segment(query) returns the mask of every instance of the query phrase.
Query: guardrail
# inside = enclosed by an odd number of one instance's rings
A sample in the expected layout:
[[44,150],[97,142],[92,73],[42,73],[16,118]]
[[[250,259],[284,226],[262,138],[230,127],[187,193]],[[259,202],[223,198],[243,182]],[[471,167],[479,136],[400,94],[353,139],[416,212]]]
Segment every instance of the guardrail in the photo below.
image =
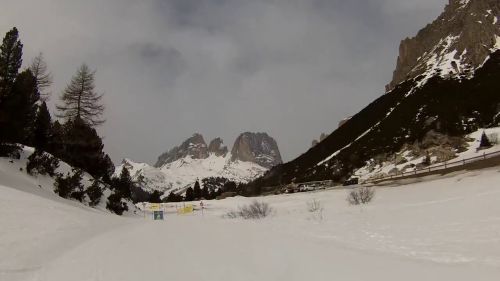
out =
[[485,153],[481,155],[469,158],[454,161],[450,162],[444,162],[444,163],[410,171],[402,172],[378,178],[374,178],[366,180],[365,183],[371,183],[389,180],[396,179],[408,176],[416,175],[420,174],[449,169],[455,167],[464,166],[464,165],[479,161],[484,160],[495,157],[500,156],[500,151],[495,151],[497,152]]

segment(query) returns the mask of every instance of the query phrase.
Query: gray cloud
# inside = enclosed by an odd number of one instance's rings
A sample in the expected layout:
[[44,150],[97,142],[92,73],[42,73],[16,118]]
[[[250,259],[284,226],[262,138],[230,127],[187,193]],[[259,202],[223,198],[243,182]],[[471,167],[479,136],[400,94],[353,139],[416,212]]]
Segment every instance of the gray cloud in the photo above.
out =
[[[99,131],[105,138],[105,148],[116,163],[126,156],[138,161],[153,162],[160,153],[179,143],[194,132],[200,132],[208,138],[221,136],[229,146],[240,132],[247,131],[265,131],[276,138],[285,159],[289,160],[308,149],[311,141],[322,132],[332,132],[339,120],[355,113],[383,93],[384,85],[390,80],[400,40],[415,33],[440,13],[446,1],[376,0],[149,0],[140,1],[126,0],[37,0],[4,0],[0,12],[0,32],[4,33],[13,26],[19,27],[25,47],[25,61],[42,50],[55,77],[54,93],[62,90],[80,63],[85,62],[97,70],[96,82],[99,90],[105,93],[107,123]],[[51,102],[58,101],[55,94]]]

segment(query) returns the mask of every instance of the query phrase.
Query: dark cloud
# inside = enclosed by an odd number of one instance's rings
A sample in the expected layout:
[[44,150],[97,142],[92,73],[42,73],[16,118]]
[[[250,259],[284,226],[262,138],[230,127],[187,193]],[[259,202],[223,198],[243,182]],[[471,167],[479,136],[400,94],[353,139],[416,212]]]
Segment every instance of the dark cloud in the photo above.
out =
[[[42,50],[55,77],[54,93],[62,90],[80,63],[86,62],[97,70],[96,84],[99,90],[105,92],[107,122],[99,131],[105,138],[105,148],[118,163],[124,156],[140,161],[154,162],[156,156],[182,141],[194,132],[203,133],[207,139],[219,136],[230,146],[239,133],[246,131],[266,131],[277,139],[285,159],[290,159],[307,150],[313,138],[317,138],[321,132],[332,132],[340,119],[355,113],[383,93],[384,85],[391,79],[400,40],[415,33],[439,14],[447,0],[420,0],[250,0],[86,0],[4,0],[0,12],[0,32],[4,33],[14,25],[20,29],[25,48],[26,61]],[[56,94],[51,101],[58,101]]]

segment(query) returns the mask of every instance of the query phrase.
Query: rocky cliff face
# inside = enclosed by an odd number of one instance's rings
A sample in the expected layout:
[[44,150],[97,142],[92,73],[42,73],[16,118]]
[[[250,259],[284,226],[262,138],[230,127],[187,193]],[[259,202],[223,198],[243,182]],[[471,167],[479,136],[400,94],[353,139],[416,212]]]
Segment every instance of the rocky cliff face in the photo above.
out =
[[223,146],[223,140],[220,138],[215,138],[215,139],[211,141],[208,147],[208,149],[209,153],[213,153],[214,155],[219,156],[225,157],[226,156],[228,152],[228,148],[225,146]]
[[274,166],[282,163],[281,157],[276,141],[265,133],[253,133],[247,132],[240,135],[235,142],[231,153],[232,155],[231,161],[243,161],[256,163],[266,168],[270,168]]
[[[282,162],[280,153],[276,141],[271,137],[265,133],[251,133],[247,132],[240,135],[237,139],[234,145],[230,156],[232,162],[236,161],[251,162],[259,165],[265,168],[269,168]],[[207,159],[212,154],[218,157],[226,157],[228,154],[228,148],[224,146],[222,138],[216,138],[210,142],[208,146],[201,134],[195,134],[180,145],[159,156],[158,160],[154,167],[161,167],[168,164],[189,156],[192,159]]]
[[400,45],[396,68],[393,74],[393,80],[386,86],[386,90],[390,91],[398,84],[410,78],[414,78],[420,75],[433,76],[439,73],[442,77],[457,76],[469,77],[477,67],[483,64],[485,60],[492,51],[500,47],[500,0],[450,0],[443,13],[433,22],[418,32],[415,37],[404,39]]
[[204,159],[209,156],[209,152],[207,146],[203,137],[201,134],[195,134],[189,138],[180,145],[159,156],[157,163],[156,162],[155,167],[160,167],[164,165],[189,156],[193,159]]

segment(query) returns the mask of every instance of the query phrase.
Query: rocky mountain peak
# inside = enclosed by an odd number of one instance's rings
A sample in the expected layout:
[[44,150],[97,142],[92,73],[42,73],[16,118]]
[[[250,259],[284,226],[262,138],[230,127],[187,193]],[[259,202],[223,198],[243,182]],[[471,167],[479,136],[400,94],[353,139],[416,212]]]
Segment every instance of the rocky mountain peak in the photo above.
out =
[[321,134],[319,139],[314,139],[312,142],[311,147],[313,147],[320,143],[321,142],[329,136],[329,134],[325,133],[321,133]]
[[125,168],[130,171],[133,167],[133,161],[127,158],[124,158],[121,163],[121,165]]
[[223,140],[220,138],[214,138],[210,143],[208,147],[208,152],[211,153],[212,153],[217,156],[221,156],[225,157],[227,155],[228,151],[228,150],[227,146],[223,146]]
[[231,154],[232,154],[231,161],[243,161],[256,163],[265,168],[269,168],[282,163],[282,160],[276,141],[266,133],[255,133],[247,132],[240,135],[235,142]]
[[175,147],[167,152],[160,155],[156,164],[155,163],[155,167],[160,167],[164,165],[189,156],[194,159],[204,159],[208,157],[209,153],[207,145],[202,135],[197,133],[185,141],[179,146]]
[[455,76],[469,77],[476,68],[483,64],[486,58],[496,49],[500,48],[500,2],[496,0],[450,0],[443,13],[434,21],[418,32],[415,37],[405,39],[400,43],[399,53],[392,81],[386,86],[386,90],[390,91],[398,84],[406,80],[422,75],[432,76],[438,74],[444,77]]

